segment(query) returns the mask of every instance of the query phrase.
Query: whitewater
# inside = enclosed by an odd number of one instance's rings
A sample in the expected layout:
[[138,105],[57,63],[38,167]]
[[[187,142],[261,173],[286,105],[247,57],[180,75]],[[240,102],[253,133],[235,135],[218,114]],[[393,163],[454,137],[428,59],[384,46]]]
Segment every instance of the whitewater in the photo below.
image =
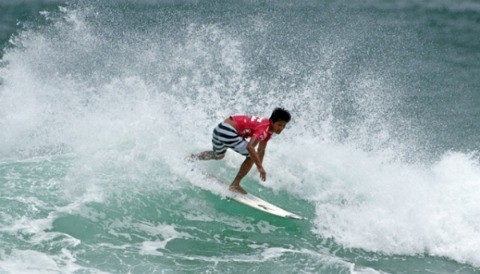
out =
[[[478,152],[479,82],[478,17],[480,9],[477,2],[426,4],[415,1],[352,3],[345,1],[308,2],[302,5],[289,2],[210,2],[80,1],[40,12],[9,39],[0,62],[0,273],[8,273],[346,273],[480,273],[480,161]],[[292,120],[284,131],[269,142],[264,163],[268,179],[263,183],[254,167],[242,184],[246,190],[272,203],[309,219],[305,221],[283,219],[263,213],[227,199],[225,191],[205,175],[212,172],[227,181],[232,180],[244,158],[230,150],[223,161],[186,163],[185,156],[211,148],[211,133],[216,124],[233,113],[246,113],[267,117],[278,106],[291,110]],[[463,28],[453,43],[438,38]]]

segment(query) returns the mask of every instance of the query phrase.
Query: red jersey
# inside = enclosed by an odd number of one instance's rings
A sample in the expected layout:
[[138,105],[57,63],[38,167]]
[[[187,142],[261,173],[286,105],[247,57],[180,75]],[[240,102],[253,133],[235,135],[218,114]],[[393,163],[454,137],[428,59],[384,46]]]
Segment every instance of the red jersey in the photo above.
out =
[[269,131],[270,123],[269,119],[261,117],[256,116],[240,115],[233,115],[231,117],[235,123],[239,134],[240,135],[245,138],[249,138],[254,136],[261,141],[267,142],[270,138],[272,136],[272,132]]

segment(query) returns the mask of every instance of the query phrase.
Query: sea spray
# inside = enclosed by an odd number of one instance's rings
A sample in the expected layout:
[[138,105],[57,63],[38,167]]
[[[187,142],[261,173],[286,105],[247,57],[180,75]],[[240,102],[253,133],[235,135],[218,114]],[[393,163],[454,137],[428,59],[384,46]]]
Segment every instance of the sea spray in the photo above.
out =
[[[408,7],[388,7],[369,1],[367,10],[345,3],[314,3],[293,7],[285,3],[230,3],[225,6],[206,3],[183,3],[179,5],[143,3],[115,5],[109,2],[83,1],[43,13],[44,23],[26,28],[12,39],[13,46],[5,50],[0,71],[0,147],[1,201],[1,236],[0,269],[9,272],[38,270],[40,263],[58,271],[129,272],[179,271],[230,272],[266,271],[354,273],[438,270],[477,272],[479,227],[476,183],[480,178],[475,142],[458,142],[458,132],[478,132],[467,122],[476,118],[476,108],[469,108],[470,117],[459,119],[464,97],[449,90],[431,71],[447,79],[437,44],[403,25],[422,24],[423,19],[411,20]],[[284,132],[269,142],[265,159],[267,182],[260,182],[255,167],[242,183],[248,191],[307,217],[309,222],[291,222],[268,216],[230,201],[204,174],[212,171],[228,181],[234,177],[243,158],[229,151],[223,161],[185,163],[185,156],[211,148],[211,131],[217,123],[233,113],[248,113],[267,117],[276,106],[285,106],[294,116]],[[469,85],[456,85],[467,94],[479,83],[459,74],[448,74],[455,81],[470,79]],[[448,109],[453,116],[442,116],[441,109]],[[470,75],[474,69],[464,69],[462,75]],[[456,130],[456,124],[472,131]]]

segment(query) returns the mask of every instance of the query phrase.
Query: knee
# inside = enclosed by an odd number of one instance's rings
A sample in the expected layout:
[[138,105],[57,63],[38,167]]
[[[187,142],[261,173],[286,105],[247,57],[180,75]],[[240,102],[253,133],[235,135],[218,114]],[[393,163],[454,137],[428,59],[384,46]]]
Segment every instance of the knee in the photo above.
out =
[[221,154],[219,155],[215,155],[214,158],[216,160],[220,160],[224,158],[225,156],[225,154]]

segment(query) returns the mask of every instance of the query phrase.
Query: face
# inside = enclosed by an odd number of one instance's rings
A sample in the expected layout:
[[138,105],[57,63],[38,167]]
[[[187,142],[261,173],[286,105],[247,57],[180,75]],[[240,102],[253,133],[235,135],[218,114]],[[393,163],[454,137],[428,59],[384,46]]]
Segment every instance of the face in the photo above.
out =
[[278,120],[277,122],[271,123],[271,125],[270,127],[272,132],[278,134],[280,134],[286,126],[287,122],[282,120]]

